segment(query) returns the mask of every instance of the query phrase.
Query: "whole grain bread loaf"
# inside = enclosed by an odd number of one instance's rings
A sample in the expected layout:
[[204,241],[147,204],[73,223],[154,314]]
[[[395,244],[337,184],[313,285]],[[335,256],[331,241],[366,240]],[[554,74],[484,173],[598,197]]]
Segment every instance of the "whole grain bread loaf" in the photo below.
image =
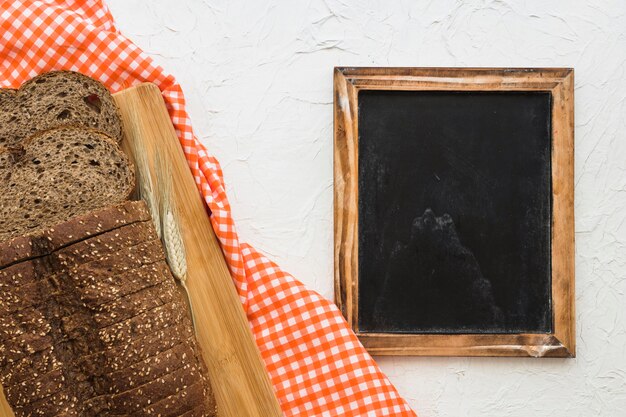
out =
[[17,236],[24,235],[102,207],[121,202],[127,199],[134,189],[134,171],[127,157],[110,137],[98,131],[72,127],[63,127],[39,133],[24,140],[17,146],[0,150],[0,208],[0,242]]
[[119,143],[122,138],[122,126],[119,112],[109,91],[100,82],[77,72],[65,71],[53,71],[36,76],[25,83],[17,90],[5,89],[0,90],[0,145],[13,146],[38,132],[62,126],[72,125],[96,129],[105,133]]
[[120,205],[81,216],[26,237],[20,237],[0,244],[0,290],[3,302],[0,324],[0,381],[17,417],[32,416],[157,416],[215,416],[215,404],[205,366],[193,332],[189,312],[165,261],[165,256],[144,203],[127,202]]

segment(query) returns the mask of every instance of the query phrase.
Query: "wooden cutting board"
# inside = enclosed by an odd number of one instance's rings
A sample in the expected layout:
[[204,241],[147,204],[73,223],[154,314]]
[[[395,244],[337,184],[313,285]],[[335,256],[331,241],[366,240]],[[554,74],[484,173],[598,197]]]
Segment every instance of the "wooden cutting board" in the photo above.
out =
[[[186,284],[193,309],[197,337],[202,349],[216,398],[219,417],[277,417],[282,415],[267,374],[233,283],[217,239],[212,229],[206,209],[187,164],[160,92],[154,84],[146,83],[117,93],[113,96],[121,111],[125,134],[124,149],[136,162],[138,182],[151,189],[154,194],[173,208],[172,213],[181,237],[187,265]],[[0,417],[13,417],[12,413],[0,389]]]
[[[187,266],[187,285],[194,314],[197,335],[208,368],[216,398],[220,417],[273,417],[282,415],[238,296],[217,239],[212,229],[206,209],[191,173],[159,90],[154,84],[145,83],[113,95],[121,111],[125,134],[125,143],[131,157],[138,160],[136,153],[142,153],[149,167],[151,180],[155,193],[163,199],[168,194],[183,240]],[[139,176],[146,178],[146,172],[138,172]]]

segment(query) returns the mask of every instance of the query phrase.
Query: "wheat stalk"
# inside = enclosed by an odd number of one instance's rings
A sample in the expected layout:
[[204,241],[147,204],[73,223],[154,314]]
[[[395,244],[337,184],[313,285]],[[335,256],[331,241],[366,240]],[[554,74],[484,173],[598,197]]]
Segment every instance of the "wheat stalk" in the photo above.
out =
[[162,218],[163,223],[162,225],[164,246],[166,250],[166,257],[172,273],[178,280],[185,292],[194,329],[196,329],[195,317],[192,302],[186,282],[187,278],[187,265],[183,239],[175,216],[170,207],[167,207]]
[[173,187],[171,173],[171,163],[167,157],[162,157],[160,153],[156,153],[156,166],[159,167],[156,173],[160,187],[159,202],[159,206],[162,235],[162,240],[164,244],[166,257],[167,261],[174,276],[180,283],[185,292],[189,307],[193,327],[196,328],[195,318],[188,288],[186,284],[187,274],[187,266],[184,242],[177,219],[179,218],[176,206],[171,203],[175,200],[172,193]]
[[171,174],[171,168],[169,159],[156,152],[156,174],[160,192],[158,196],[158,204],[160,215],[160,225],[162,232],[162,239],[164,244],[167,259],[173,274],[179,281],[184,282],[186,279],[187,270],[185,249],[183,240],[177,220],[177,208],[172,204],[174,200],[172,193],[173,187]]
[[138,147],[136,143],[126,143],[130,141],[125,141],[134,160],[136,168],[137,192],[137,197],[145,201],[151,216],[158,237],[161,238],[162,235],[161,220],[159,212],[159,206],[154,189],[154,183],[152,179],[151,171],[145,151]]
[[162,222],[163,238],[165,245],[167,259],[173,274],[177,279],[184,283],[186,281],[187,267],[184,245],[180,231],[174,215],[171,209],[168,206],[162,216]]
[[[126,144],[127,149],[134,159],[136,167],[137,189],[137,196],[146,202],[156,230],[157,235],[163,243],[167,262],[173,275],[177,280],[185,292],[194,329],[196,329],[196,323],[188,288],[186,284],[187,274],[187,264],[184,243],[178,222],[177,209],[172,204],[174,197],[172,193],[173,186],[171,174],[172,170],[170,157],[155,151],[155,158],[151,167],[145,150],[136,140],[130,144]],[[153,180],[152,168],[156,176],[156,184]],[[155,193],[155,189],[159,189],[159,193]]]

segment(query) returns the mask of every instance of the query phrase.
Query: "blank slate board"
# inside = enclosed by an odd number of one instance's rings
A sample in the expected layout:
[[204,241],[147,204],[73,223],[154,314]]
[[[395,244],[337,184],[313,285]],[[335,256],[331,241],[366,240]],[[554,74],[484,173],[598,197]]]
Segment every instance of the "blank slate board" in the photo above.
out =
[[575,357],[574,224],[574,74],[569,68],[359,68],[334,68],[334,186],[335,300],[350,325],[368,351],[375,355]]
[[358,114],[359,138],[359,260],[359,329],[364,332],[455,333],[488,333],[551,332],[550,224],[551,220],[551,96],[544,92],[487,92],[387,91],[360,91]]

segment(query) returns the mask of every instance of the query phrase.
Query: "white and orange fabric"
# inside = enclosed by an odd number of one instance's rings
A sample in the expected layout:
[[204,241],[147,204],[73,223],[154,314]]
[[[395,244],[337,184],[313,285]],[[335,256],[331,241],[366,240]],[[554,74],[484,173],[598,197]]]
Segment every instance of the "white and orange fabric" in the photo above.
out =
[[194,137],[180,85],[119,31],[106,5],[99,0],[84,1],[68,0],[0,0],[0,88],[16,88],[33,76],[46,71],[64,69],[78,71],[101,81],[113,92],[146,81],[155,83],[161,90],[193,175],[211,213],[212,225],[220,241],[234,281],[276,393],[285,416],[416,416],[359,342],[334,304],[310,290],[250,246],[240,241],[231,216],[220,165]]

